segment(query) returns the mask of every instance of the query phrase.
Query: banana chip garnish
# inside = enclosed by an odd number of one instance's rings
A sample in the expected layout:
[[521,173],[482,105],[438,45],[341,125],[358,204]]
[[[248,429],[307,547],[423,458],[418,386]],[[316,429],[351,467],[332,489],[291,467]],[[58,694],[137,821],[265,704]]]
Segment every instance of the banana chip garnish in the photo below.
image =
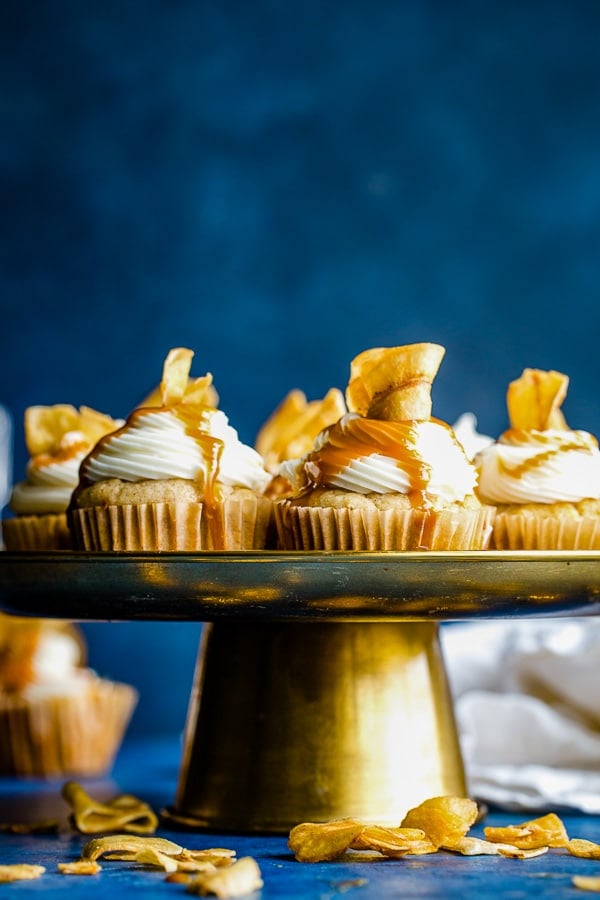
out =
[[208,373],[198,378],[191,378],[189,374],[194,354],[192,350],[185,348],[173,348],[168,353],[163,365],[161,383],[138,406],[143,407],[171,407],[181,403],[194,403],[217,408],[219,401],[219,397],[214,387],[212,374]]
[[319,433],[339,420],[347,412],[343,393],[338,388],[331,388],[321,400],[307,401],[305,393],[298,389],[290,390],[259,431],[255,441],[255,448],[262,457],[268,471],[275,473],[280,462],[301,457],[313,448],[314,442]]
[[349,382],[346,391],[346,400],[349,410],[369,418],[394,421],[431,419],[431,388],[446,349],[434,343],[420,343],[397,347],[367,349],[351,361]]
[[507,405],[510,424],[513,429],[530,431],[535,430],[542,431],[552,429],[565,430],[567,426],[560,408],[566,396],[569,382],[568,376],[553,370],[548,371],[526,368],[520,377],[509,384],[507,391]]
[[187,884],[186,889],[188,893],[203,896],[213,895],[219,898],[231,898],[245,896],[263,888],[263,882],[260,869],[254,857],[247,856],[241,858],[228,868],[216,870],[212,873],[205,873],[192,877]]
[[119,795],[105,803],[96,800],[90,796],[80,784],[70,781],[62,787],[62,796],[72,809],[72,821],[77,830],[85,834],[95,834],[113,831],[123,831],[135,834],[153,834],[158,826],[158,817],[148,804],[131,795]]

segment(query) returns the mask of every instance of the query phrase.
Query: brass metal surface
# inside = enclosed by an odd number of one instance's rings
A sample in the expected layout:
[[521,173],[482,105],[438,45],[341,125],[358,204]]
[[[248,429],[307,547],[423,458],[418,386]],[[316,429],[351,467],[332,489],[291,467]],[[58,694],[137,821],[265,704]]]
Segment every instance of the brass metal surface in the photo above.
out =
[[397,825],[408,808],[433,795],[465,793],[464,771],[435,623],[289,623],[216,623],[204,629],[187,722],[183,763],[173,815],[180,823],[213,830],[283,832],[302,821],[320,821],[350,815],[375,823]]
[[67,552],[0,553],[0,609],[17,614],[85,620],[164,620],[215,621],[239,617],[272,620],[440,620],[491,617],[574,615],[596,614],[600,611],[600,551],[566,551],[508,552],[504,551],[347,553],[266,551],[239,553],[87,553]]

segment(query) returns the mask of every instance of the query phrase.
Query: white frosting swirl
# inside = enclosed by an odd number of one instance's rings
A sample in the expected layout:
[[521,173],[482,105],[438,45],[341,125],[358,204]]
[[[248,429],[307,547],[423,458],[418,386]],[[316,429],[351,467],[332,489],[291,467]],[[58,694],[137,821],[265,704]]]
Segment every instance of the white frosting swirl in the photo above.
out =
[[403,422],[382,421],[363,418],[355,413],[348,413],[334,426],[322,432],[317,441],[313,452],[298,460],[287,461],[281,465],[280,471],[300,492],[308,487],[327,486],[362,493],[382,493],[397,492],[405,494],[420,492],[443,503],[461,502],[468,495],[473,494],[476,484],[476,470],[467,459],[464,450],[457,441],[450,427],[434,420]]
[[85,455],[83,451],[68,459],[57,461],[51,461],[46,465],[40,465],[31,459],[27,464],[26,479],[13,486],[10,501],[10,508],[18,515],[27,515],[65,512],[69,504],[72,493],[78,482],[80,464]]
[[79,665],[81,652],[76,640],[66,632],[54,630],[42,630],[32,660],[32,670],[30,683],[21,691],[22,695],[31,701],[50,695],[76,692],[84,687],[92,673]]
[[526,431],[511,429],[503,434],[497,442],[481,451],[475,461],[479,470],[479,494],[484,502],[499,504],[578,502],[584,499],[600,499],[600,454],[596,438],[587,432],[566,430]]
[[220,410],[200,406],[194,429],[189,429],[181,417],[169,409],[138,409],[129,419],[124,427],[102,439],[82,464],[80,473],[82,481],[92,483],[113,478],[131,482],[177,478],[205,482],[210,476],[211,460],[214,452],[220,452],[215,480],[225,485],[246,487],[262,494],[272,477],[264,468],[261,457],[257,451],[241,442],[236,431],[228,422],[226,415]]

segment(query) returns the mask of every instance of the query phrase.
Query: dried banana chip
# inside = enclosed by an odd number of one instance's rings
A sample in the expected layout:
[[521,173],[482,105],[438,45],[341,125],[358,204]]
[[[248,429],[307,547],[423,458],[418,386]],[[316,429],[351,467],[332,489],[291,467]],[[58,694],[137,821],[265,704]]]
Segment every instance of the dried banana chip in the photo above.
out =
[[[201,849],[195,850],[184,848],[181,853],[177,856],[180,868],[194,865],[199,866],[209,865],[217,867],[228,866],[232,864],[235,859],[236,851],[224,848],[217,848]],[[185,870],[193,870],[190,868]]]
[[131,795],[120,795],[105,803],[96,800],[90,796],[80,784],[71,781],[64,784],[61,794],[72,810],[72,821],[77,830],[85,834],[95,834],[114,831],[123,831],[135,834],[153,834],[158,826],[158,817],[148,804]]
[[401,827],[409,827],[422,829],[433,844],[437,847],[444,845],[453,844],[465,835],[476,820],[478,815],[478,808],[476,802],[468,798],[448,796],[441,796],[428,799],[407,813],[401,823]]
[[566,396],[569,382],[568,376],[552,370],[524,369],[521,376],[509,384],[507,392],[507,404],[510,423],[512,428],[516,429],[541,431],[553,428],[565,429],[566,424],[560,408]]
[[388,857],[398,857],[408,855],[422,855],[436,852],[437,848],[427,837],[422,829],[408,828],[394,828],[375,825],[366,825],[349,847],[354,850],[375,850]]
[[564,847],[568,845],[569,839],[563,821],[554,813],[550,813],[544,816],[515,825],[496,827],[489,826],[484,828],[484,834],[487,839],[493,842],[506,843],[511,844],[521,849],[534,849],[544,847]]
[[335,859],[347,851],[363,830],[366,825],[358,820],[351,818],[343,818],[321,823],[303,823],[296,826],[291,830],[288,840],[288,846],[298,861],[307,862],[316,862]]
[[594,876],[574,876],[572,879],[572,884],[576,887],[580,889],[595,892],[600,892],[600,877]]
[[525,859],[540,855],[548,851],[548,847],[543,847],[530,850],[525,850],[510,844],[500,843],[489,841],[474,837],[465,836],[452,843],[442,845],[441,849],[459,853],[466,856],[485,855],[499,855],[512,858]]
[[109,857],[114,860],[131,860],[139,853],[150,849],[171,856],[176,856],[182,853],[183,847],[167,839],[159,837],[146,837],[127,834],[116,834],[92,839],[86,843],[82,850],[81,856],[83,859],[96,860],[103,856]]
[[281,461],[300,457],[312,450],[316,438],[321,431],[338,421],[347,412],[343,393],[338,388],[331,388],[322,400],[307,401],[305,393],[297,389],[290,391],[260,429],[255,441],[255,448],[263,458],[267,470],[275,473]]
[[59,863],[58,862],[57,867],[60,872],[65,875],[74,875],[87,876],[94,875],[100,872],[101,868],[100,864],[93,860],[87,859],[79,859],[71,862]]
[[39,878],[46,871],[45,866],[28,864],[8,864],[4,865],[0,865],[0,883],[7,883],[24,880],[31,880]]
[[364,351],[351,361],[350,376],[346,391],[346,401],[349,410],[371,418],[394,421],[411,420],[428,420],[431,415],[431,388],[446,350],[438,344],[420,343],[397,347],[383,348],[374,348]]
[[568,852],[575,856],[590,859],[600,859],[600,844],[584,839],[570,839],[565,845]]
[[259,866],[254,858],[249,856],[241,858],[230,867],[219,869],[212,873],[204,873],[193,877],[188,881],[186,891],[190,893],[202,896],[213,895],[219,898],[241,897],[252,893],[262,888],[263,882]]

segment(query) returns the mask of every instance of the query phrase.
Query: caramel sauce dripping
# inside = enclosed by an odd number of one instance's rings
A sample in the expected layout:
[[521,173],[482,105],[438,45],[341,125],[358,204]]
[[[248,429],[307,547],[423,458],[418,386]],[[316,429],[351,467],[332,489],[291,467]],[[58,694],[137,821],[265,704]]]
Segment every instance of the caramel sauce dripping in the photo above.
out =
[[[349,420],[341,420],[327,430],[327,443],[307,456],[307,464],[314,463],[311,473],[316,472],[310,487],[331,485],[335,477],[355,460],[377,454],[396,460],[397,466],[406,472],[411,486],[408,496],[412,507],[423,507],[429,505],[426,493],[430,478],[430,466],[417,454],[417,430],[420,420],[397,421],[376,420],[364,417],[357,417]],[[443,426],[452,434],[450,426],[436,419],[430,421]]]
[[222,440],[211,436],[200,430],[202,422],[206,420],[209,407],[198,407],[194,405],[182,403],[172,408],[172,412],[184,425],[186,433],[193,438],[200,449],[207,468],[207,473],[204,485],[204,510],[206,514],[208,527],[214,550],[223,550],[225,542],[225,533],[221,493],[217,484],[217,480],[224,444]]

